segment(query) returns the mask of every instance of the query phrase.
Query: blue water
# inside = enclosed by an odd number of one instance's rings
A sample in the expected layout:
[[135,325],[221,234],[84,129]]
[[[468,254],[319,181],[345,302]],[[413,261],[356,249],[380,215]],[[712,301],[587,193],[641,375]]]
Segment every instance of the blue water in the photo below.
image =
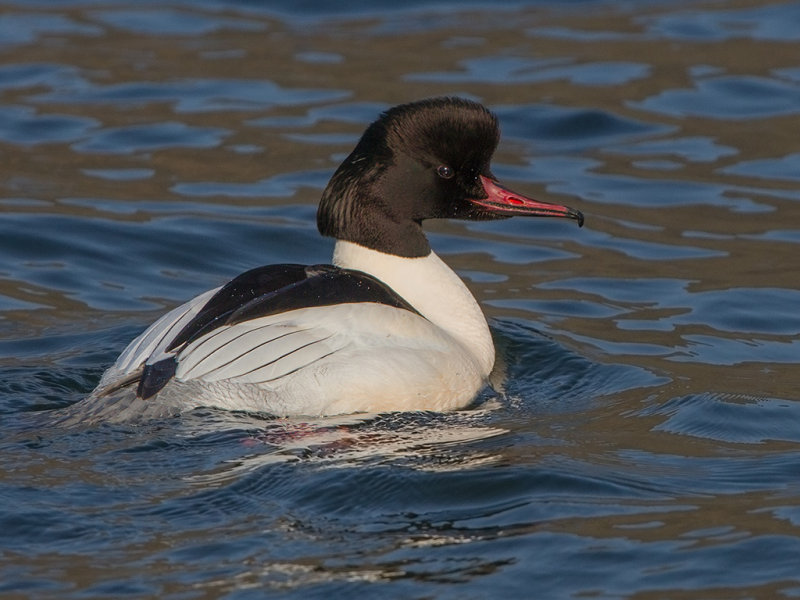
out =
[[[298,3],[77,1],[0,2],[0,533],[0,598],[678,598],[687,599],[800,597],[800,266],[799,4],[790,2],[411,2]],[[55,424],[58,412],[85,397],[127,343],[164,311],[250,267],[273,262],[327,262],[333,245],[315,232],[315,205],[328,177],[378,112],[400,102],[446,93],[486,102],[499,116],[504,136],[492,169],[499,178],[526,193],[583,210],[587,227],[547,220],[429,224],[433,247],[464,277],[489,316],[500,358],[493,382],[475,408],[448,414],[396,414],[303,420],[205,410],[137,425]]]

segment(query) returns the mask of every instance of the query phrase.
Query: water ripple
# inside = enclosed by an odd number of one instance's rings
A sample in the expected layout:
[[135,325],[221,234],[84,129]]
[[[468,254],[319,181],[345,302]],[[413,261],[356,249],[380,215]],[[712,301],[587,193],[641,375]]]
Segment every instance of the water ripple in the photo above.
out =
[[647,64],[632,62],[590,62],[582,64],[573,64],[572,59],[532,59],[504,56],[467,59],[461,63],[462,70],[453,72],[430,72],[412,73],[405,76],[408,81],[430,81],[454,83],[485,83],[520,84],[562,80],[566,80],[574,84],[590,86],[603,85],[619,85],[647,77],[651,70]]
[[[795,425],[800,417],[800,403],[783,399],[711,394],[701,394],[675,398],[655,408],[652,413],[668,417],[655,430],[733,443],[750,444],[763,444],[770,441],[800,442],[800,432]],[[762,464],[762,472],[766,473],[767,464]]]
[[772,158],[744,161],[719,170],[720,172],[728,174],[752,177],[763,179],[774,179],[790,181],[800,181],[800,153],[795,153],[784,156],[780,158]]
[[549,152],[584,149],[610,145],[631,139],[646,137],[669,132],[672,128],[621,117],[604,111],[585,109],[575,109],[546,105],[518,105],[516,106],[501,106],[496,109],[506,138],[533,142],[537,148],[541,147]]
[[[684,2],[444,2],[360,0],[342,5],[316,0],[171,2],[17,0],[0,15],[0,143],[5,177],[0,179],[0,528],[3,532],[0,596],[50,598],[160,597],[401,598],[584,597],[770,598],[797,595],[800,510],[797,372],[800,332],[796,278],[800,163],[793,121],[800,105],[800,71],[791,52],[800,33],[798,3],[745,0],[693,6]],[[447,93],[482,100],[499,114],[503,135],[492,171],[515,190],[584,210],[587,227],[552,219],[426,223],[432,245],[464,278],[489,315],[498,358],[489,387],[464,411],[294,419],[204,409],[134,424],[85,423],[65,419],[128,342],[166,310],[254,265],[278,262],[326,263],[333,244],[315,231],[315,204],[327,179],[366,125],[382,111],[405,100]]]
[[797,114],[800,110],[800,85],[771,78],[755,76],[737,76],[729,75],[696,81],[694,89],[674,89],[663,91],[640,102],[630,102],[631,106],[675,117],[697,116],[711,119],[730,120],[739,120]]
[[689,40],[718,41],[740,38],[786,42],[800,40],[800,9],[796,4],[789,2],[742,9],[713,11],[697,10],[684,11],[639,20],[646,23],[651,32],[672,39]]
[[274,128],[308,128],[324,122],[330,122],[367,125],[378,117],[381,112],[391,107],[387,104],[372,102],[345,102],[309,108],[304,116],[273,116],[250,120],[247,124],[258,126]]
[[24,146],[58,142],[68,142],[80,139],[84,137],[100,125],[99,121],[89,118],[55,114],[38,114],[32,107],[7,105],[0,107],[0,140]]
[[89,83],[78,78],[70,85],[59,85],[54,91],[33,96],[32,100],[38,103],[60,103],[77,104],[108,103],[127,108],[157,102],[172,102],[176,113],[188,113],[229,110],[254,110],[277,106],[291,106],[343,99],[351,94],[343,90],[299,89],[288,89],[267,80],[247,79],[181,79],[168,82],[133,82],[103,85]]
[[240,18],[223,17],[217,14],[204,14],[171,8],[137,8],[135,9],[98,10],[90,13],[90,17],[114,28],[134,33],[144,33],[150,35],[175,35],[184,36],[209,35],[223,30],[246,31],[262,31],[266,30],[266,25],[257,21]]
[[40,37],[55,34],[70,34],[92,36],[100,36],[103,32],[101,28],[74,20],[65,15],[55,14],[44,14],[15,12],[7,12],[0,16],[0,45],[18,45],[36,42]]
[[225,129],[219,128],[190,126],[179,122],[172,121],[151,124],[104,128],[95,133],[89,138],[73,145],[74,149],[81,152],[128,154],[138,152],[145,152],[170,148],[208,148],[218,146],[231,132]]

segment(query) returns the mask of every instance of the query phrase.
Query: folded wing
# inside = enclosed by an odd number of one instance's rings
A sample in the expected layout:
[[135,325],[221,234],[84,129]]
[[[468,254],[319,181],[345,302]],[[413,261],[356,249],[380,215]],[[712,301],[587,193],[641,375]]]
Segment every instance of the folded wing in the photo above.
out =
[[315,363],[342,349],[348,341],[341,334],[341,324],[323,319],[315,308],[352,303],[377,303],[415,313],[414,309],[384,283],[364,273],[326,265],[305,266],[288,264],[262,267],[246,272],[222,287],[205,293],[168,313],[133,341],[104,376],[99,387],[109,391],[137,382],[137,395],[144,399],[154,396],[174,377],[183,380],[200,379],[209,383],[224,380],[230,383],[262,384],[279,379]]

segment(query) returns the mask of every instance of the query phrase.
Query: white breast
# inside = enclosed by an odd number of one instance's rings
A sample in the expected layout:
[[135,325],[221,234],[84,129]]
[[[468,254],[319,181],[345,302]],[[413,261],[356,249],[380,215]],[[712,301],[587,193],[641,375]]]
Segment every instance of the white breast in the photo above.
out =
[[337,241],[334,252],[333,261],[337,266],[364,271],[380,279],[406,300],[425,317],[459,342],[467,352],[473,355],[485,377],[491,372],[495,359],[495,350],[490,331],[484,315],[478,303],[458,275],[433,252],[422,258],[407,258],[389,255],[345,241]]

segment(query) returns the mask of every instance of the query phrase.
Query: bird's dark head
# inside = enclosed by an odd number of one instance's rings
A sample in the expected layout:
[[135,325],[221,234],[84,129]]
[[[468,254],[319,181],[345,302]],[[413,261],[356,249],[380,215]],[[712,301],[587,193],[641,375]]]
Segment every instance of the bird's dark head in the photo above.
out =
[[569,217],[583,222],[582,214],[570,208],[538,202],[514,193],[498,184],[490,170],[491,159],[500,139],[497,118],[481,104],[459,98],[435,98],[394,107],[369,126],[353,151],[336,171],[323,193],[317,215],[318,226],[322,234],[400,256],[425,256],[431,251],[421,226],[423,220],[433,218],[454,218],[476,220],[502,218],[516,215]]

